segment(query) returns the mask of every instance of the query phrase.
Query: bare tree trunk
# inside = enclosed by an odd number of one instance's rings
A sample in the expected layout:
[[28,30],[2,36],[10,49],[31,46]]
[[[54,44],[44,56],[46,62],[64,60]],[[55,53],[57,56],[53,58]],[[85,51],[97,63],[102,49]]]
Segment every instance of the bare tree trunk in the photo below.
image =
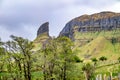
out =
[[30,66],[30,62],[27,62],[27,75],[28,73],[27,77],[28,75],[28,80],[31,80],[31,73]]
[[88,72],[84,72],[85,78],[87,80],[89,80],[87,73]]
[[20,76],[21,79],[22,75],[22,69],[21,64],[19,59],[18,65],[20,73],[19,77]]
[[46,71],[46,55],[44,53],[44,63],[43,67],[45,68],[43,68],[44,80],[47,80]]
[[66,80],[66,63],[65,61],[63,72],[63,80]]
[[43,74],[44,76],[44,80],[47,80],[46,75],[46,71],[45,66],[44,64]]
[[27,80],[27,73],[25,61],[23,59],[23,64],[24,72],[24,76],[25,80]]
[[49,65],[49,74],[51,79],[49,80],[55,80],[51,77],[53,77],[53,73],[54,67],[54,63],[50,62],[52,63]]

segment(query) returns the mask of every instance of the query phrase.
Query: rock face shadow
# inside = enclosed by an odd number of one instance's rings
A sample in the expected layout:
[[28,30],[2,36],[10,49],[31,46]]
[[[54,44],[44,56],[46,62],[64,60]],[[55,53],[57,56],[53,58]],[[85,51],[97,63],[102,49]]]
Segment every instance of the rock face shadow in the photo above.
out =
[[38,36],[44,33],[47,33],[48,37],[49,35],[49,22],[46,22],[42,24],[39,28],[37,32],[37,36]]

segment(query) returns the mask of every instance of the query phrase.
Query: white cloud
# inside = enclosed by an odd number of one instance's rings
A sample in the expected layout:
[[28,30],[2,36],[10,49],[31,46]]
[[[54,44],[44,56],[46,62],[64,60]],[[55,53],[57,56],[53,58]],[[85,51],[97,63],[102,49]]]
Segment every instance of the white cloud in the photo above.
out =
[[104,10],[112,11],[116,12],[120,12],[120,2],[117,2],[117,3],[111,6],[105,8]]
[[[31,40],[35,39],[35,38],[37,34],[37,30],[38,28],[34,26],[36,25],[26,24],[24,25],[23,23],[23,30],[25,31],[21,32],[22,36],[26,37],[24,38],[33,39]],[[23,34],[23,32],[24,32],[24,33]],[[26,32],[27,32],[27,33],[26,34]]]
[[9,39],[11,38],[9,38],[10,34],[11,34],[13,33],[8,30],[2,25],[0,25],[0,37],[2,40],[3,41],[7,41]]

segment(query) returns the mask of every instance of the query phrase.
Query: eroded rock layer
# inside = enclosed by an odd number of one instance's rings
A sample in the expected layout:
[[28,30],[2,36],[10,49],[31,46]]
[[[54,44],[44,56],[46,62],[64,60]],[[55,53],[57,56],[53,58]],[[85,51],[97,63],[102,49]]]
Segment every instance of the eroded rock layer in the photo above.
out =
[[120,13],[108,12],[99,12],[101,13],[97,13],[90,15],[83,15],[79,17],[75,18],[68,22],[60,33],[60,36],[66,36],[71,38],[72,36],[73,38],[74,31],[84,32],[97,31],[107,30],[111,30],[115,29],[120,28]]

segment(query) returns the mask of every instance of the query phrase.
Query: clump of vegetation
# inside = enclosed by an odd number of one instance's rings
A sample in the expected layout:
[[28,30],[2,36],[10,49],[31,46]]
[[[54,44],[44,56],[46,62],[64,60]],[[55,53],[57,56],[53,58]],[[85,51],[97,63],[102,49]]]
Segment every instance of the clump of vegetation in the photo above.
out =
[[96,65],[98,60],[95,58],[91,58],[91,59],[94,63],[94,65]]
[[117,39],[113,37],[112,36],[111,43],[113,44],[117,43]]
[[81,62],[82,63],[84,61],[77,56],[74,57],[75,61],[75,62],[80,63]]
[[103,56],[99,58],[100,61],[104,61],[108,59],[104,56]]

